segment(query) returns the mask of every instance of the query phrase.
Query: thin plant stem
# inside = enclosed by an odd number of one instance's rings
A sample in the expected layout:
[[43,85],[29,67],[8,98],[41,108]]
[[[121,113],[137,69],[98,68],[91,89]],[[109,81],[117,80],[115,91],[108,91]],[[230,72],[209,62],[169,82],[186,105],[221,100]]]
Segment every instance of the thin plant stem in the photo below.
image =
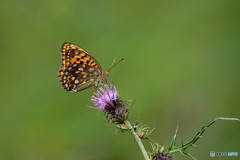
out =
[[134,138],[138,144],[141,151],[143,155],[145,160],[150,160],[146,151],[143,145],[141,140],[138,136],[136,132],[135,133],[134,129],[129,121],[126,120],[124,121],[127,126],[131,131]]

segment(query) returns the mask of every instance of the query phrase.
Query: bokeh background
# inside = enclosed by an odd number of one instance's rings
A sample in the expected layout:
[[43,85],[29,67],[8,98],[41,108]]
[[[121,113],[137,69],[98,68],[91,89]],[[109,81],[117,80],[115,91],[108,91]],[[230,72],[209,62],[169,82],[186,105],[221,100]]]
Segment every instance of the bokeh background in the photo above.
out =
[[[119,91],[122,98],[126,100],[137,99],[130,115],[130,121],[135,122],[139,120],[157,129],[150,136],[164,146],[169,144],[177,126],[179,127],[178,136],[178,144],[189,141],[206,122],[218,116],[233,117],[240,117],[240,2],[235,0],[169,1],[158,0],[140,1],[83,0],[53,1],[7,0],[0,3],[0,33],[1,59],[0,97],[1,102],[0,113],[0,160],[136,160],[144,159],[138,147],[134,142],[130,133],[116,135],[114,126],[106,126],[106,119],[102,114],[85,106],[91,105],[90,99],[93,90],[89,89],[76,93],[66,92],[58,81],[58,71],[61,64],[60,45],[64,42],[71,42],[80,46],[85,49],[97,59],[106,71],[116,56],[119,60],[122,56],[125,60],[111,71],[111,79]],[[212,159],[226,159],[226,157],[209,158],[210,151],[223,152],[232,151],[240,153],[240,123],[233,121],[218,121],[204,133],[204,137],[196,143],[197,147],[193,147],[188,150],[193,156],[201,160]],[[190,159],[186,155],[176,154],[175,160]],[[145,142],[147,151],[151,147]]]

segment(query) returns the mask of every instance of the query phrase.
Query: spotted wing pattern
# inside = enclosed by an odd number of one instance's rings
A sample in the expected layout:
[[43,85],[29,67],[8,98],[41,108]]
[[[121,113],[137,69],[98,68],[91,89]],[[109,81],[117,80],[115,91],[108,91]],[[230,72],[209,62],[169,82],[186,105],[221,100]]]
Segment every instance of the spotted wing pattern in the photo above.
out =
[[95,58],[94,58],[83,49],[71,43],[66,42],[61,45],[62,60],[62,64],[60,68],[59,75],[60,82],[61,82],[63,87],[68,91],[70,91],[77,92],[87,88],[93,86],[102,75],[103,73],[101,67]]

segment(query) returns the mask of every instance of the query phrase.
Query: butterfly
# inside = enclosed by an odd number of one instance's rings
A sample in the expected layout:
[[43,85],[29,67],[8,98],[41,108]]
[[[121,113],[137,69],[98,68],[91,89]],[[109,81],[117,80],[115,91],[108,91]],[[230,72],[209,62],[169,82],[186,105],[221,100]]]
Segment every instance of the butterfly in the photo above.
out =
[[100,85],[108,78],[110,74],[109,70],[113,67],[113,63],[112,65],[108,71],[103,71],[100,65],[95,58],[88,53],[83,49],[78,46],[68,42],[66,42],[61,45],[62,63],[59,72],[59,78],[61,83],[65,90],[69,91],[76,92],[83,90],[92,86],[98,87]]

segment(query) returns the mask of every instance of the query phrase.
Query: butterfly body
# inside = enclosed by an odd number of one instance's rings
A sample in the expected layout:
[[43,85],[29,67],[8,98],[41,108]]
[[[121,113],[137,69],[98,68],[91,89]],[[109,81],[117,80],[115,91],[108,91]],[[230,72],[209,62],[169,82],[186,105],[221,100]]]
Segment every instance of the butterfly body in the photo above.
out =
[[62,85],[67,91],[71,91],[76,92],[83,90],[92,86],[96,86],[96,87],[102,84],[109,76],[109,72],[107,71],[103,71],[101,67],[95,58],[93,57],[83,49],[71,43],[66,42],[61,45],[62,60],[62,64],[60,68],[59,74],[59,78]]

